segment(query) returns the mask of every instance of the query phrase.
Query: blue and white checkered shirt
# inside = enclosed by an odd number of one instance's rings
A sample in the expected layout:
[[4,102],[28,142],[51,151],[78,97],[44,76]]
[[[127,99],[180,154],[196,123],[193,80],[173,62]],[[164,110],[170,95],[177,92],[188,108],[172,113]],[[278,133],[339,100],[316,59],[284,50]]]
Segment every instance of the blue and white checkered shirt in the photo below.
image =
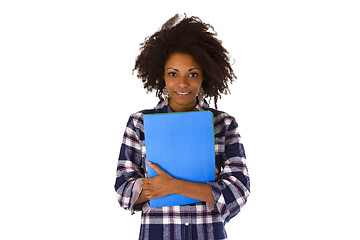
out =
[[146,175],[146,154],[144,137],[143,114],[165,113],[172,112],[171,108],[162,101],[154,109],[144,110],[131,115],[127,124],[122,143],[118,163],[115,189],[119,197],[120,206],[132,212],[142,210],[142,219],[139,240],[156,240],[167,239],[171,240],[194,239],[210,240],[227,239],[227,235],[224,227],[226,222],[239,213],[240,209],[244,206],[250,193],[250,184],[248,172],[245,161],[245,152],[238,133],[236,120],[226,113],[211,108],[205,103],[196,105],[194,111],[210,110],[214,116],[215,150],[215,158],[216,166],[219,170],[219,178],[214,182],[207,182],[211,187],[216,204],[201,202],[188,205],[154,208],[150,208],[148,202],[134,205],[141,192],[141,181]]

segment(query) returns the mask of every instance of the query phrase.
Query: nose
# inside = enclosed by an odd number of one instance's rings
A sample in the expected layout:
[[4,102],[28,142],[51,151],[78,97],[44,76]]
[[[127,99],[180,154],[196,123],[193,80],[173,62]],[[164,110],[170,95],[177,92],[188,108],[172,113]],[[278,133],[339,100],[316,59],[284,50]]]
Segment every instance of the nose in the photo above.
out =
[[189,84],[187,76],[182,76],[184,77],[179,77],[178,79],[177,86],[183,88],[187,87],[188,85],[189,87]]

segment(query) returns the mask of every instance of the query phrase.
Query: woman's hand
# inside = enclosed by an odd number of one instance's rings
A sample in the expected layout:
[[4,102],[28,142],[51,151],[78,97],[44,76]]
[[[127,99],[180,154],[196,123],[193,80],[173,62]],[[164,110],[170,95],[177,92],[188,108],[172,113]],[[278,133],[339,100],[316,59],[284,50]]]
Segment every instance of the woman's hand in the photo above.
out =
[[217,181],[219,177],[219,172],[217,168],[215,166],[215,181]]
[[173,184],[175,179],[160,168],[157,164],[149,162],[149,166],[154,169],[157,173],[157,176],[150,178],[144,178],[142,182],[144,183],[142,185],[143,193],[148,200],[152,199],[166,196],[174,193],[174,189]]
[[[157,176],[150,178],[143,178],[142,190],[143,189],[138,199],[135,204],[138,204],[152,199],[166,196],[170,194],[178,194],[203,201],[215,204],[216,203],[214,198],[212,192],[210,185],[206,183],[202,183],[192,182],[181,180],[174,178],[161,169],[159,166],[153,163],[148,164],[157,172]],[[215,171],[216,177],[218,176],[218,171]]]

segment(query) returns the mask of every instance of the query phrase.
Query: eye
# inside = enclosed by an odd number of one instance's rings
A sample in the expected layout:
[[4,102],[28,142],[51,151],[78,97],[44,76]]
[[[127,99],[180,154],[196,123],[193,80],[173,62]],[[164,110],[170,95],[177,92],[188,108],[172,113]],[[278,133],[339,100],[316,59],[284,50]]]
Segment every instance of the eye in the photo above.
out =
[[189,77],[193,78],[198,76],[200,75],[196,72],[192,72],[194,73],[190,73],[189,76]]
[[176,77],[177,75],[177,73],[175,72],[169,72],[168,75],[172,77]]

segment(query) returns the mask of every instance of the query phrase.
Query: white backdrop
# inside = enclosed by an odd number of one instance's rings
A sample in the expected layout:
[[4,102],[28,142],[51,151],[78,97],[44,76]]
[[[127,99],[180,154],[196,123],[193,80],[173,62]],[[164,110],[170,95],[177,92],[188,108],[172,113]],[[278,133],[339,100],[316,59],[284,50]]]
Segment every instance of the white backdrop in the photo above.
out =
[[219,109],[228,112],[237,119],[247,155],[247,161],[251,179],[251,196],[240,214],[227,225],[229,239],[360,239],[358,228],[359,218],[358,162],[360,158],[359,149],[359,74],[360,59],[359,8],[356,1],[279,1],[122,1],[82,1],[78,0],[48,1],[9,1],[0,2],[0,88],[1,128],[0,199],[1,239],[137,239],[140,225],[140,214],[132,215],[119,207],[113,187],[118,155],[125,125],[130,114],[139,110],[156,106],[157,100],[154,94],[146,94],[141,81],[131,74],[140,43],[177,12],[198,16],[205,22],[211,23],[236,62],[233,67],[239,79],[231,87],[232,94],[223,97],[219,102]]

